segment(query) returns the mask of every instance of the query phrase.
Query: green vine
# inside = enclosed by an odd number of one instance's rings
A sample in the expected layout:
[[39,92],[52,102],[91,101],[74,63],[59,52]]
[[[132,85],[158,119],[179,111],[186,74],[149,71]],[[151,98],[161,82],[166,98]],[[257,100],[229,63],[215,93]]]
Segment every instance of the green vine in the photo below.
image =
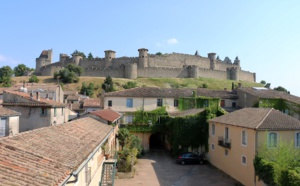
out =
[[210,108],[210,110],[216,111],[219,109],[219,105],[220,99],[218,98],[212,98],[200,96],[201,97],[195,97],[179,98],[178,103],[179,101],[179,106],[178,106],[180,110],[184,110],[196,108]]

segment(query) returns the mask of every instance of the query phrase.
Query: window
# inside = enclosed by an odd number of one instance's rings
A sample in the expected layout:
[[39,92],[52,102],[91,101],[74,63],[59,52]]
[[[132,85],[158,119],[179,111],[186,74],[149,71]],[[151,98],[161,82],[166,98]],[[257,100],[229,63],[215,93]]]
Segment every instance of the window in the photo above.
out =
[[54,108],[54,117],[58,116],[57,115],[57,108]]
[[108,100],[108,107],[112,107],[112,100]]
[[221,107],[225,107],[225,100],[221,100]]
[[211,144],[211,149],[214,150],[214,144]]
[[229,131],[228,127],[225,127],[225,140],[228,140],[229,138]]
[[247,132],[246,131],[242,131],[242,145],[246,146],[247,144]]
[[204,100],[203,107],[208,107],[209,105],[209,101],[208,100]]
[[163,106],[163,100],[161,99],[157,99],[157,106],[159,107]]
[[228,156],[228,151],[229,150],[225,149],[225,156]]
[[1,118],[0,123],[0,137],[1,137],[5,136],[6,124],[7,121],[6,118]]
[[133,108],[133,98],[127,98],[126,105],[127,108]]
[[178,107],[178,99],[174,99],[174,107]]
[[47,114],[47,109],[45,108],[41,108],[41,116],[46,116]]
[[297,132],[295,135],[295,147],[299,148],[300,146],[300,132]]
[[215,133],[215,124],[212,124],[212,133],[211,133],[214,137]]
[[133,115],[125,115],[124,118],[124,124],[132,123],[133,121]]
[[268,136],[268,146],[271,147],[276,147],[277,145],[277,133],[273,132],[270,132]]
[[243,154],[241,161],[243,165],[246,165],[247,163],[246,155],[245,157]]
[[63,117],[64,112],[64,108],[62,108],[61,114]]

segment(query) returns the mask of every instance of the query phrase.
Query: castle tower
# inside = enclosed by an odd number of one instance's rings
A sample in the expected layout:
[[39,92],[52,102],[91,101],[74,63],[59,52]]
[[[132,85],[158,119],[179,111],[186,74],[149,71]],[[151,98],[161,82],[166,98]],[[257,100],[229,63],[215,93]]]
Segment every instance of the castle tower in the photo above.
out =
[[240,68],[238,67],[230,67],[232,68],[228,68],[229,74],[230,79],[233,80],[239,80],[239,76]]
[[107,67],[111,66],[112,59],[113,60],[116,56],[116,52],[112,50],[107,50],[103,51],[105,52],[105,67]]
[[64,63],[65,61],[69,56],[66,54],[61,53],[60,55],[59,62],[61,62],[61,66],[64,66]]
[[132,79],[136,79],[137,77],[137,64],[135,63],[129,63],[125,65],[125,78]]
[[52,49],[50,50],[43,50],[39,57],[40,58],[36,58],[36,68],[35,73],[37,74],[41,73],[41,68],[52,63]]
[[191,78],[198,78],[199,76],[199,70],[198,66],[194,65],[192,66],[188,66],[188,71],[190,79]]
[[208,57],[210,61],[210,68],[211,70],[215,70],[216,66],[216,53],[208,53]]
[[83,59],[82,56],[81,56],[78,54],[73,54],[72,56],[73,62],[76,64],[74,65],[78,65],[81,59],[82,60]]
[[239,56],[237,56],[234,61],[234,65],[240,66],[240,61],[238,57]]
[[144,48],[140,48],[139,50],[138,48],[139,56],[139,68],[143,68],[148,67],[148,49]]

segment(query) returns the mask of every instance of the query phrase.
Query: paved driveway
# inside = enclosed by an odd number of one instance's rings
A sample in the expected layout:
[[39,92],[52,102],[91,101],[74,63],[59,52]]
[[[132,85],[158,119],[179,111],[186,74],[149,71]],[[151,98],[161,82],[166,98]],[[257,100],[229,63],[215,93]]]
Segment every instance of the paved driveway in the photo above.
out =
[[115,179],[115,186],[141,186],[139,185],[148,186],[193,186],[197,185],[202,186],[231,186],[235,185],[236,181],[231,178],[210,165],[179,165],[175,163],[174,159],[170,158],[166,151],[153,151],[148,153],[140,160],[136,166],[136,173],[133,179]]

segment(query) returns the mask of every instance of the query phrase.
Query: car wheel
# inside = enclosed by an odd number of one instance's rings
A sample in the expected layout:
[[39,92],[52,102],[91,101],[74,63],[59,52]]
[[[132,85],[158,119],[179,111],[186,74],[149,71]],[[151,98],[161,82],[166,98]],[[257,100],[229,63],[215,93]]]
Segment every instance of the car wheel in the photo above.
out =
[[185,161],[181,161],[180,163],[181,165],[185,165]]
[[203,165],[204,163],[203,159],[202,161],[201,159],[199,162],[200,165]]

